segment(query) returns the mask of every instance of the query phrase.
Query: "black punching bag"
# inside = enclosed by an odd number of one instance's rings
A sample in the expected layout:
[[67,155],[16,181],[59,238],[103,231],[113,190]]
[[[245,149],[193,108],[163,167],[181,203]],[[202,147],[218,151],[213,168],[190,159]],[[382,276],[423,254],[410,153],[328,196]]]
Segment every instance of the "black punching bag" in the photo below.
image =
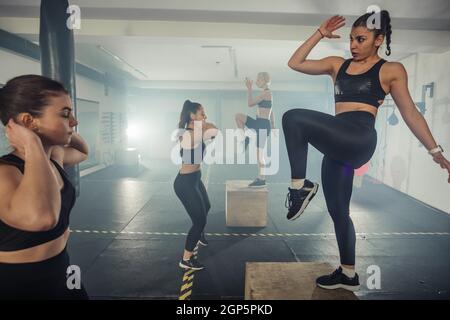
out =
[[[40,15],[40,30],[39,39],[41,54],[41,67],[42,75],[61,82],[68,91],[71,97],[74,115],[76,116],[76,98],[75,75],[74,43],[73,30],[68,28],[67,23],[70,16],[67,12],[69,5],[67,0],[41,0]],[[75,188],[77,196],[79,195],[79,167],[77,165],[66,169]]]

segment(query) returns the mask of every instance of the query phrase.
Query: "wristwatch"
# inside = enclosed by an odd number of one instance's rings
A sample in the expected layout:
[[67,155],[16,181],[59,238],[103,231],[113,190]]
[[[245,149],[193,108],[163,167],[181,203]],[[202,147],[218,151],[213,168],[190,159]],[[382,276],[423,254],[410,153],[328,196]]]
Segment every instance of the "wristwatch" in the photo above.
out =
[[439,152],[442,152],[440,153],[444,152],[443,148],[439,145],[437,147],[430,150],[427,152],[431,155],[433,155]]

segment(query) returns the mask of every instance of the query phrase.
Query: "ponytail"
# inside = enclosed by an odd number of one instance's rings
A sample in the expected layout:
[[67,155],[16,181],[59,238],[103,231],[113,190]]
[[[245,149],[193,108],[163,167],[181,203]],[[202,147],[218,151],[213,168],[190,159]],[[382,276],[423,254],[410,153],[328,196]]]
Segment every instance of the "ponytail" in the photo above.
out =
[[182,110],[180,115],[180,119],[178,124],[178,128],[183,129],[185,129],[188,125],[191,120],[190,116],[192,112],[193,113],[196,113],[200,106],[201,106],[199,103],[195,102],[191,102],[190,100],[186,100],[183,105]]
[[390,47],[391,41],[391,37],[392,31],[391,20],[389,12],[385,10],[381,10],[381,16],[382,34],[384,34],[386,38],[386,54],[388,57],[391,53],[391,49]]

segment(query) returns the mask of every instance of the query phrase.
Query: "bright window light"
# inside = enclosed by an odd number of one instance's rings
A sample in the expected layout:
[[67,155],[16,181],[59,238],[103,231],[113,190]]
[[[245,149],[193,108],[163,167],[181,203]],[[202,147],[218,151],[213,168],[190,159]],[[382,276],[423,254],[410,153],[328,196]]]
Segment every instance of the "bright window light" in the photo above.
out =
[[142,134],[142,131],[140,127],[136,125],[131,125],[126,129],[126,133],[129,138],[135,138]]

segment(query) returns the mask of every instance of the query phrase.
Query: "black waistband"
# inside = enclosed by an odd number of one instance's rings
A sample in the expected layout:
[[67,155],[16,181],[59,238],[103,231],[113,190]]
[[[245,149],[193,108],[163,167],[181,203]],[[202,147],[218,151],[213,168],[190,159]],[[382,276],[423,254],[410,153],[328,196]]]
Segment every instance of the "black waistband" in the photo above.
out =
[[31,269],[37,272],[41,270],[48,270],[48,266],[54,266],[58,265],[62,267],[69,265],[69,258],[66,246],[61,252],[54,256],[45,260],[36,262],[18,263],[8,263],[0,262],[0,270],[5,271],[9,269],[13,269],[17,271],[24,269]]
[[334,116],[338,118],[346,119],[354,123],[359,123],[371,128],[374,128],[376,119],[374,115],[372,113],[365,111],[350,111],[346,112],[342,112]]
[[177,177],[184,177],[186,178],[191,177],[189,178],[197,177],[201,177],[201,170],[199,170],[189,173],[182,173],[178,172]]

